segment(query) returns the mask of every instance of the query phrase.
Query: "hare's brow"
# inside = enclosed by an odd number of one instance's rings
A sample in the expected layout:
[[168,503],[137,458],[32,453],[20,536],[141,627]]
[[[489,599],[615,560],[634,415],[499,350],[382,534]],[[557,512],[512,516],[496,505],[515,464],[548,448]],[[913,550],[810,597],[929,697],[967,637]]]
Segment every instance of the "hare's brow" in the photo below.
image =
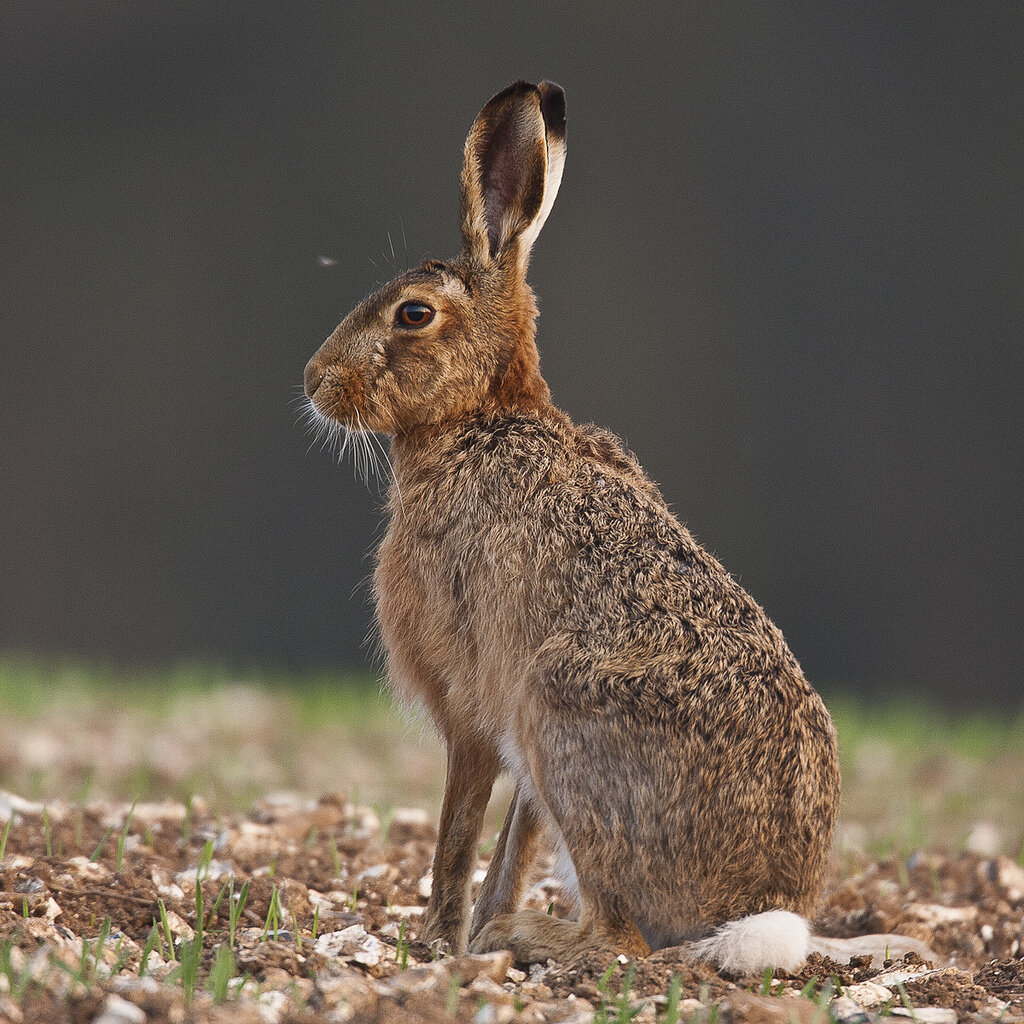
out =
[[470,281],[467,277],[457,271],[450,265],[438,260],[428,260],[422,264],[422,269],[427,272],[454,279],[462,284],[467,291],[471,291]]

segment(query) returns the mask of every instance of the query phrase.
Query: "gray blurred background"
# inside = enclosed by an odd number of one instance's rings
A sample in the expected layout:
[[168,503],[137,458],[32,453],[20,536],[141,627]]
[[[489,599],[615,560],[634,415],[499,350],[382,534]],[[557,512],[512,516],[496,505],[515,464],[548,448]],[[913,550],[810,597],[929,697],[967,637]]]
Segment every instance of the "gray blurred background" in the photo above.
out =
[[378,492],[314,449],[292,406],[307,358],[357,300],[403,266],[457,251],[457,177],[465,134],[481,103],[510,80],[552,78],[566,87],[570,153],[558,203],[536,248],[531,277],[541,303],[539,340],[545,372],[559,405],[623,434],[682,518],[770,612],[813,681],[832,692],[920,691],[957,704],[1020,702],[1023,325],[1024,12],[1019,4],[675,4],[662,7],[516,5],[132,3],[5,5],[0,21],[0,303],[0,650],[154,664],[192,657],[296,667],[361,665],[370,610],[364,581],[380,525]]

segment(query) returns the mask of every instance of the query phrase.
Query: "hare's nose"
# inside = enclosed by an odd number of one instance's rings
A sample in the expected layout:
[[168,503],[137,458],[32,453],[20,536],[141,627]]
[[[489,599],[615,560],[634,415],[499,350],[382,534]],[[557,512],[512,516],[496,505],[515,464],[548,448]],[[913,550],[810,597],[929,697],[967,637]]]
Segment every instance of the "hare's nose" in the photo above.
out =
[[304,380],[304,385],[305,393],[308,398],[312,398],[323,380],[325,374],[325,370],[314,357],[307,365],[305,369]]

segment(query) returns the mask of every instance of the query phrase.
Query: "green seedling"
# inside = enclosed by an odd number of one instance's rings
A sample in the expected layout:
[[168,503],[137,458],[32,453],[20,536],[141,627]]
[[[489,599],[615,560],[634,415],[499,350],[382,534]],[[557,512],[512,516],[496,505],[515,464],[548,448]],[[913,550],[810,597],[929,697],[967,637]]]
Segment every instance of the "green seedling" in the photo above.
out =
[[111,977],[119,975],[126,965],[131,955],[130,949],[122,952],[122,948],[124,940],[124,935],[122,934],[115,948],[115,961],[111,968]]
[[551,901],[547,909],[547,916],[553,916],[554,910],[554,901]]
[[198,931],[193,939],[183,943],[181,949],[179,969],[186,1007],[190,1007],[193,1001],[200,968],[202,949],[202,939]]
[[674,974],[667,993],[665,1010],[663,1017],[663,1024],[678,1024],[679,1018],[679,1006],[681,994],[681,979],[678,974]]
[[28,905],[27,896],[22,896],[22,916],[26,921],[29,917],[29,909]]
[[196,920],[195,936],[199,939],[199,946],[201,951],[203,938],[203,926],[204,918],[202,885],[197,881],[195,892]]
[[296,940],[297,948],[301,951],[303,947],[302,939],[297,918],[293,910],[291,911],[291,915],[293,930]]
[[341,873],[341,868],[340,855],[336,840],[333,835],[330,835],[328,840],[329,848],[331,854],[334,877],[340,877]]
[[30,960],[26,960],[24,967],[19,971],[15,971],[12,962],[12,950],[15,944],[11,938],[0,942],[0,977],[6,978],[8,983],[7,987],[10,996],[15,1005],[20,1004],[31,980],[31,971]]
[[903,1005],[910,1014],[911,1018],[916,1021],[919,1019],[904,985],[901,981],[896,985]]
[[229,883],[229,944],[233,949],[235,942],[235,934],[238,922],[243,913],[249,890],[249,881],[244,882],[237,897],[234,892],[234,881],[232,877]]
[[4,858],[7,843],[11,829],[13,820],[13,811],[9,818],[8,818],[2,833],[0,836],[0,860]]
[[358,887],[354,885],[353,891],[348,901],[348,905],[350,912],[355,912],[357,907],[358,895]]
[[406,937],[406,920],[404,919],[400,922],[398,938],[396,949],[396,960],[399,964],[400,970],[405,971],[407,968],[409,942]]
[[185,804],[185,813],[182,824],[182,838],[186,847],[190,845],[191,835],[191,824],[193,808],[193,795],[190,794],[186,799]]
[[446,999],[446,1012],[448,1016],[455,1016],[458,1005],[459,995],[459,991],[461,984],[461,978],[458,974],[454,974],[451,978],[449,984]]
[[225,1002],[228,996],[230,982],[236,975],[236,963],[234,953],[230,946],[222,945],[218,947],[215,959],[210,971],[207,983],[207,987],[212,994],[216,1005]]
[[229,889],[228,883],[224,883],[219,891],[212,908],[207,915],[204,925],[204,929],[208,930],[216,920],[219,909],[222,902]]
[[320,905],[317,905],[314,911],[312,930],[312,942],[315,944],[317,938],[319,926]]
[[93,863],[98,862],[103,852],[106,843],[113,831],[113,827],[108,827],[104,833],[99,843],[88,860]]
[[380,841],[383,843],[387,842],[390,828],[394,815],[394,809],[393,805],[376,802],[371,805],[377,815],[380,825]]
[[169,922],[165,905],[162,899],[158,899],[158,907],[161,921],[169,951],[169,959],[172,963],[176,960],[174,941]]
[[122,868],[126,842],[136,806],[136,802],[133,802],[127,816],[123,827],[119,837],[116,849],[116,871],[120,872]]
[[274,854],[271,858],[268,868],[268,877],[272,880],[275,878],[276,874],[277,854]]
[[818,975],[813,975],[801,990],[799,996],[812,999],[819,980]]
[[50,822],[49,815],[47,810],[44,806],[42,813],[42,817],[44,829],[46,855],[47,859],[52,857],[52,846]]
[[148,969],[148,961],[150,953],[156,951],[158,946],[162,948],[162,944],[158,927],[154,921],[146,940],[142,951],[138,974],[140,978],[145,977]]
[[198,862],[196,879],[198,884],[208,876],[213,856],[213,840],[208,840],[204,846]]
[[262,939],[266,941],[268,936],[272,931],[274,939],[277,942],[281,916],[281,910],[278,890],[275,884],[272,890],[272,894],[268,908]]

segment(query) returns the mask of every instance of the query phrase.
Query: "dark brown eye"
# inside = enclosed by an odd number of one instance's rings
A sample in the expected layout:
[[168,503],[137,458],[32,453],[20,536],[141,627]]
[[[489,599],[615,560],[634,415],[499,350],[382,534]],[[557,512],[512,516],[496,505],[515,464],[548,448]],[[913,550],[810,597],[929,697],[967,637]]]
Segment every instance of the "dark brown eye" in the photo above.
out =
[[421,327],[431,322],[434,316],[434,310],[429,306],[423,303],[411,301],[401,305],[397,312],[397,322],[404,326],[415,327]]

